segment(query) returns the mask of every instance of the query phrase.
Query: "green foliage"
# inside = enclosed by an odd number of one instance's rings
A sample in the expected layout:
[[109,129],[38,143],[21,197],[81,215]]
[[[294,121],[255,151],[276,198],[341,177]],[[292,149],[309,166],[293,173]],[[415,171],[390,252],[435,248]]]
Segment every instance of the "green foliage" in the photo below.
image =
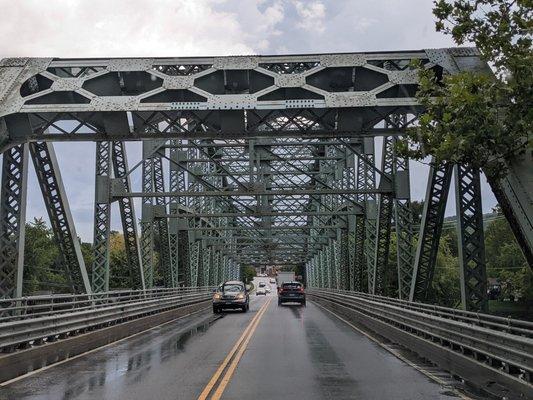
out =
[[492,221],[488,226],[485,233],[487,268],[487,275],[492,278],[497,278],[502,286],[502,298],[508,299],[513,298],[519,299],[523,303],[529,303],[533,302],[533,271],[528,267],[526,259],[512,232],[508,222],[503,218]]
[[434,277],[432,283],[432,289],[430,292],[429,302],[450,307],[456,307],[460,304],[461,300],[459,280],[459,265],[457,256],[452,253],[454,239],[446,231],[442,236],[439,244]]
[[243,266],[245,267],[241,267],[241,278],[243,281],[243,282],[247,283],[251,282],[256,275],[256,269],[250,266]]
[[109,284],[110,290],[125,288],[131,288],[130,269],[126,255],[124,238],[123,234],[115,231],[112,231],[110,235],[110,275]]
[[532,18],[533,12],[531,0],[460,0],[456,1],[436,0],[434,11],[437,31],[451,35],[458,44],[473,42],[481,52],[482,56],[495,69],[496,77],[489,71],[479,72],[464,72],[454,75],[445,75],[440,82],[432,69],[419,68],[419,88],[417,99],[426,111],[419,117],[419,126],[410,130],[398,146],[400,154],[418,159],[431,155],[439,162],[444,161],[467,164],[483,169],[489,178],[497,179],[505,174],[507,163],[513,159],[517,152],[523,150],[531,135],[533,124],[533,109],[531,105],[533,86]]
[[52,230],[46,224],[42,218],[35,218],[33,222],[26,224],[25,250],[24,253],[24,295],[29,295],[40,291],[69,292],[68,282],[65,275],[62,270],[58,268],[59,249],[54,241]]

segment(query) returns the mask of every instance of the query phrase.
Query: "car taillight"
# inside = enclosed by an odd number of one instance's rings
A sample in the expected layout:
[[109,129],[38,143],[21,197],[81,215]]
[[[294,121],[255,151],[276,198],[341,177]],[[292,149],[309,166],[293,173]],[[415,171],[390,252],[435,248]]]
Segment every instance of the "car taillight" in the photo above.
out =
[[300,287],[299,290],[299,292],[304,292],[304,288],[302,287]]

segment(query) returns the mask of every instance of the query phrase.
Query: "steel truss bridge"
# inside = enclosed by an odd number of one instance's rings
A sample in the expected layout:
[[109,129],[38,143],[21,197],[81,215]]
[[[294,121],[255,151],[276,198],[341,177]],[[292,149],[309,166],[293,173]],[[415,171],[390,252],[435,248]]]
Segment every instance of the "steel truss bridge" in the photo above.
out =
[[[102,59],[15,58],[0,61],[0,150],[3,156],[0,208],[0,298],[5,299],[5,315],[20,309],[20,298],[24,293],[23,276],[28,164],[31,158],[61,257],[61,267],[74,293],[94,297],[111,289],[109,261],[111,208],[114,202],[119,205],[132,290],[154,291],[154,275],[161,273],[165,288],[213,286],[224,280],[238,278],[240,266],[304,266],[307,284],[323,302],[332,302],[330,293],[358,292],[373,296],[397,297],[402,305],[424,301],[430,293],[448,194],[454,178],[462,306],[467,311],[487,311],[487,297],[480,171],[469,166],[431,163],[420,229],[414,230],[409,181],[422,179],[410,176],[409,161],[396,154],[395,144],[409,127],[415,126],[423,110],[416,101],[417,73],[410,61],[418,60],[439,77],[464,71],[489,71],[473,47],[412,51],[274,56]],[[93,265],[85,265],[53,145],[55,141],[96,141]],[[510,166],[508,176],[492,188],[529,262],[533,264],[532,154],[527,154]],[[142,141],[142,161],[134,166],[127,163],[126,141]],[[142,187],[132,185],[132,172],[142,170]],[[397,270],[391,271],[389,254],[396,254]],[[135,211],[134,198],[141,198],[142,207]]]

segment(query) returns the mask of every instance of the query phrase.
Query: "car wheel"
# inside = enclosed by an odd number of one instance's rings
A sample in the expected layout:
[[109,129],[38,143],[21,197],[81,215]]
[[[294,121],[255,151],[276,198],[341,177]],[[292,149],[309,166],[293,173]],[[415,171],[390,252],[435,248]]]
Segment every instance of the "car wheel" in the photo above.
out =
[[245,312],[247,311],[247,307],[245,306],[242,307],[242,312],[246,313]]
[[279,299],[278,301],[278,306],[281,306],[282,304],[282,303]]
[[220,311],[217,307],[213,307],[213,313],[218,314]]
[[301,302],[302,307],[303,306],[306,306],[306,301],[305,300]]

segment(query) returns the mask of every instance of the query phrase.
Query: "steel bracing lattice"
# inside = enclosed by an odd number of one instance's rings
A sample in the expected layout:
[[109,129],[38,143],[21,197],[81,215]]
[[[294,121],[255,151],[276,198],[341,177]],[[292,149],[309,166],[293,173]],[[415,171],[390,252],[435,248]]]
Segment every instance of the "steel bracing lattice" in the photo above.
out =
[[[0,235],[0,288],[3,298],[22,293],[24,231],[27,158],[33,158],[58,245],[63,249],[63,264],[75,291],[107,292],[110,280],[109,260],[111,205],[117,201],[122,224],[131,287],[139,288],[211,285],[240,277],[240,266],[276,266],[304,268],[308,286],[371,292],[414,300],[425,300],[430,292],[445,207],[454,165],[435,165],[431,169],[418,243],[412,228],[409,160],[397,157],[394,144],[408,127],[415,125],[422,110],[416,101],[417,75],[410,61],[416,59],[439,76],[461,70],[485,68],[474,48],[398,52],[327,54],[296,56],[253,56],[149,59],[3,59],[0,70],[0,86],[0,149],[3,153]],[[86,275],[66,197],[60,189],[61,180],[50,141],[96,141],[96,152],[93,260],[90,279]],[[456,165],[461,255],[463,307],[475,309],[484,308],[484,256],[478,172]],[[128,166],[125,141],[142,140],[142,161],[137,166]],[[134,198],[141,198],[140,222],[135,218]],[[382,137],[383,148],[376,150],[376,137]],[[136,171],[140,174],[140,185],[132,185]],[[389,245],[396,234],[396,247]]]
[[73,221],[60,173],[53,145],[46,142],[32,142],[29,146],[31,156],[37,176],[38,181],[58,247],[65,275],[69,278],[71,287],[74,292],[91,292],[89,279],[81,250],[81,245],[75,230]]

